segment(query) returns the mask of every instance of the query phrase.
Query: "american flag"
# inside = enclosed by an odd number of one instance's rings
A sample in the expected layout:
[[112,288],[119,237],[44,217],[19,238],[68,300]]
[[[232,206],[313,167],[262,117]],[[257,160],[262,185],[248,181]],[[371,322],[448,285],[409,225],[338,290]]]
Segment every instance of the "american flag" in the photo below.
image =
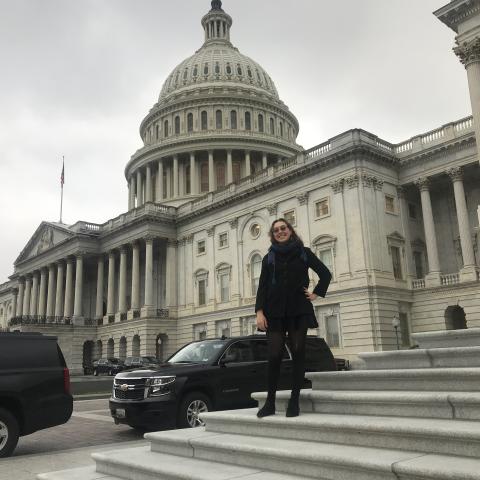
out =
[[62,162],[62,168],[60,180],[61,180],[61,185],[63,188],[64,183],[65,183],[64,166],[64,159]]

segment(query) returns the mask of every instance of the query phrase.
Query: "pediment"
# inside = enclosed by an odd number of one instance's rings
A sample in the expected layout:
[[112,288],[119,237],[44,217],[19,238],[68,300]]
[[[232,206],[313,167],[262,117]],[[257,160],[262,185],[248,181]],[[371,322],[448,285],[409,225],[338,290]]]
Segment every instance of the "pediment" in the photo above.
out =
[[30,258],[33,258],[39,255],[61,243],[73,237],[74,233],[70,231],[66,225],[64,225],[48,222],[42,222],[24,248],[15,262],[15,264]]

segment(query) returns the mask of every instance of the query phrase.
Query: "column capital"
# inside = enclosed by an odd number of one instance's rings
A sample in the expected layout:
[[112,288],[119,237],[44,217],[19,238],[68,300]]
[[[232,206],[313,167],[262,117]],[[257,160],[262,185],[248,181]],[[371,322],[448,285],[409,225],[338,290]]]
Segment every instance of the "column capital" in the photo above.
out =
[[153,243],[153,242],[156,237],[153,235],[149,234],[144,237],[144,241],[147,243]]
[[414,180],[414,184],[421,190],[419,191],[429,191],[430,183],[430,181],[428,177],[420,177]]
[[384,181],[375,177],[373,177],[374,179],[373,184],[374,190],[378,191],[382,191],[383,189]]
[[355,174],[345,178],[345,181],[349,189],[352,189],[358,187],[359,181],[359,175],[357,174]]
[[463,171],[462,167],[454,167],[447,169],[445,172],[451,179],[454,182],[463,180]]
[[309,192],[305,192],[297,196],[297,198],[299,202],[300,206],[301,204],[302,206],[307,204],[309,195]]
[[366,187],[370,188],[374,186],[374,184],[377,180],[376,177],[363,173],[362,173],[361,177],[363,186]]
[[123,245],[119,247],[119,250],[120,254],[126,254],[127,252],[127,246],[125,245]]
[[267,209],[269,213],[269,215],[277,215],[278,207],[278,203],[272,203],[274,204],[267,205]]
[[207,229],[207,233],[208,237],[212,237],[213,236],[215,231],[215,227],[211,227]]
[[234,218],[234,219],[229,220],[229,225],[231,229],[234,229],[238,227],[238,218]]
[[454,53],[457,55],[461,63],[467,67],[473,63],[480,62],[480,36],[470,41],[465,41],[460,44],[459,45],[457,41],[457,46],[453,48]]
[[194,235],[192,234],[185,236],[186,241],[188,244],[192,244],[193,242]]
[[334,180],[334,181],[330,183],[330,186],[335,194],[342,193],[345,181],[343,178],[339,178],[341,179]]
[[[166,244],[167,242],[167,246],[170,247],[176,248],[178,245],[178,241],[176,239],[168,238]],[[193,242],[193,237],[192,240]]]

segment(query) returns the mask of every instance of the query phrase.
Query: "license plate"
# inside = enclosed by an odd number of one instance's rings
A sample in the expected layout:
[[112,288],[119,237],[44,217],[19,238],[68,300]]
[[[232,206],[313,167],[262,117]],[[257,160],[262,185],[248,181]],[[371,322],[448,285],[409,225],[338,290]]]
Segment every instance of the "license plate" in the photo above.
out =
[[126,416],[125,409],[116,409],[114,412],[114,416],[118,418],[125,418]]

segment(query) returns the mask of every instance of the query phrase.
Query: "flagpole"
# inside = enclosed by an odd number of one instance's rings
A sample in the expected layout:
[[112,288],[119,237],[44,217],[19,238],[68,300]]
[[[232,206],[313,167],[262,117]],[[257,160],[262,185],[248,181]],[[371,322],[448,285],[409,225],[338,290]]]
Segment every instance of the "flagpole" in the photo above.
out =
[[62,221],[63,201],[63,196],[64,178],[64,156],[62,156],[62,165],[61,184],[61,195],[60,214],[60,223],[64,223]]

